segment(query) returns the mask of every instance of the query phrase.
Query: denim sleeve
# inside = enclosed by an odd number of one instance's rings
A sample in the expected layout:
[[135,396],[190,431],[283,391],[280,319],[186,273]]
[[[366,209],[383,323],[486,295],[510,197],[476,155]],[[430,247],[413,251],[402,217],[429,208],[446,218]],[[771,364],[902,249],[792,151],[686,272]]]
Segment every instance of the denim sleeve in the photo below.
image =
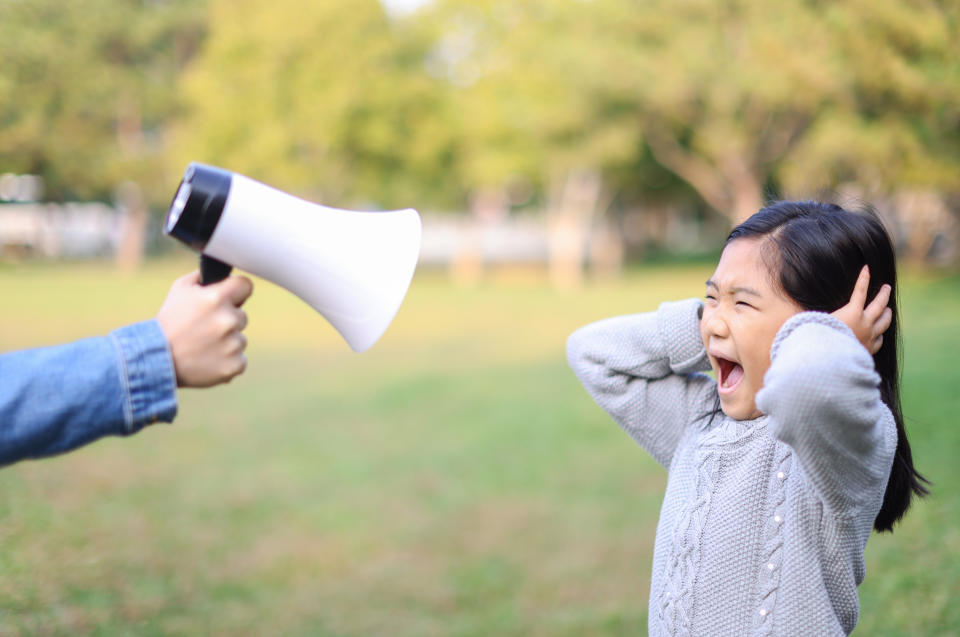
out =
[[172,422],[177,410],[176,379],[167,341],[157,321],[150,320],[121,328],[104,337],[90,338],[59,346],[27,350],[0,355],[0,466],[24,459],[36,458],[63,453],[108,435],[129,435],[157,421]]

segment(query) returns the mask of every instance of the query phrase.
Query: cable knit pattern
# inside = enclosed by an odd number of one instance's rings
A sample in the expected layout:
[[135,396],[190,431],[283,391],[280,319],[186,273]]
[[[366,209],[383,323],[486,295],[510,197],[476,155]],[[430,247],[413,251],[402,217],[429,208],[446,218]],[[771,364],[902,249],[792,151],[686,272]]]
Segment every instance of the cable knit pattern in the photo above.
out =
[[764,415],[752,421],[738,421],[711,412],[717,397],[715,380],[700,372],[710,369],[698,331],[700,302],[692,300],[661,304],[658,312],[611,318],[579,329],[567,341],[570,364],[595,401],[669,472],[654,548],[649,615],[649,635],[846,635],[854,629],[858,611],[857,588],[864,575],[863,551],[884,492],[897,441],[893,418],[880,399],[872,359],[843,324],[826,314],[804,312],[789,319],[777,334],[757,406]]
[[698,565],[701,561],[701,542],[717,471],[717,459],[715,453],[707,451],[700,455],[696,476],[696,501],[678,517],[673,534],[669,573],[666,585],[660,595],[661,620],[670,635],[691,635],[691,610],[693,603],[693,587]]

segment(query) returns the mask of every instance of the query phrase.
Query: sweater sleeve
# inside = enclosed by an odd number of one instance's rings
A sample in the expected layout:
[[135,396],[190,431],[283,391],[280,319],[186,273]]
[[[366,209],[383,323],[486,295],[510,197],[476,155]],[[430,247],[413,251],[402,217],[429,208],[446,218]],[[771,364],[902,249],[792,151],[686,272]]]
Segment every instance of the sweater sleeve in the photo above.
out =
[[568,360],[576,375],[598,405],[608,412],[621,427],[662,465],[668,468],[686,426],[713,409],[711,400],[715,393],[715,382],[710,377],[697,373],[710,368],[699,332],[699,322],[702,305],[696,298],[683,301],[665,303],[655,312],[609,318],[580,328],[569,337],[567,346]]
[[756,400],[759,409],[769,416],[772,434],[794,450],[809,481],[821,500],[838,515],[853,515],[863,502],[875,499],[876,492],[884,488],[891,466],[896,444],[895,424],[891,413],[882,401],[878,387],[880,379],[871,356],[843,322],[825,313],[803,312],[790,318],[778,332],[771,349],[771,364]]

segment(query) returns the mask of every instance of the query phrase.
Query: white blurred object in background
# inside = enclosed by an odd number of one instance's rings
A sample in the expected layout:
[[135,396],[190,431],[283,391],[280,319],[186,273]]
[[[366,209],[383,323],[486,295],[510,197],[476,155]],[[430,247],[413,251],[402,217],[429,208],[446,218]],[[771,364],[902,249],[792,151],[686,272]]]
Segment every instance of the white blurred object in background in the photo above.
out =
[[23,203],[40,201],[43,195],[44,186],[42,177],[35,175],[19,175],[11,173],[0,174],[0,201],[17,202]]

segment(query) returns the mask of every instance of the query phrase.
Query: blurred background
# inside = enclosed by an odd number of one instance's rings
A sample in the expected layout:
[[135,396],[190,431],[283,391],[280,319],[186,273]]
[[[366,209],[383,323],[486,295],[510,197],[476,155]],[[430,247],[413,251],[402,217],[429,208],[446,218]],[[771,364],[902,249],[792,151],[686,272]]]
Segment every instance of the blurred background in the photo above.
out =
[[0,351],[47,345],[97,334],[154,314],[173,278],[196,265],[193,256],[161,234],[161,220],[188,161],[216,164],[325,205],[359,209],[418,208],[425,218],[422,263],[405,304],[382,342],[363,356],[352,355],[321,317],[284,291],[260,280],[249,304],[250,370],[228,386],[206,392],[182,392],[178,422],[125,440],[105,440],[63,458],[18,464],[0,473],[0,635],[126,634],[339,635],[629,635],[645,633],[650,557],[665,474],[591,403],[565,365],[564,340],[575,327],[608,315],[653,309],[661,300],[701,294],[728,230],[772,198],[817,198],[875,207],[895,239],[903,273],[904,403],[917,466],[935,485],[895,534],[871,538],[858,635],[955,635],[960,633],[960,498],[957,485],[960,278],[960,4],[957,0],[724,1],[276,0],[0,0]]

